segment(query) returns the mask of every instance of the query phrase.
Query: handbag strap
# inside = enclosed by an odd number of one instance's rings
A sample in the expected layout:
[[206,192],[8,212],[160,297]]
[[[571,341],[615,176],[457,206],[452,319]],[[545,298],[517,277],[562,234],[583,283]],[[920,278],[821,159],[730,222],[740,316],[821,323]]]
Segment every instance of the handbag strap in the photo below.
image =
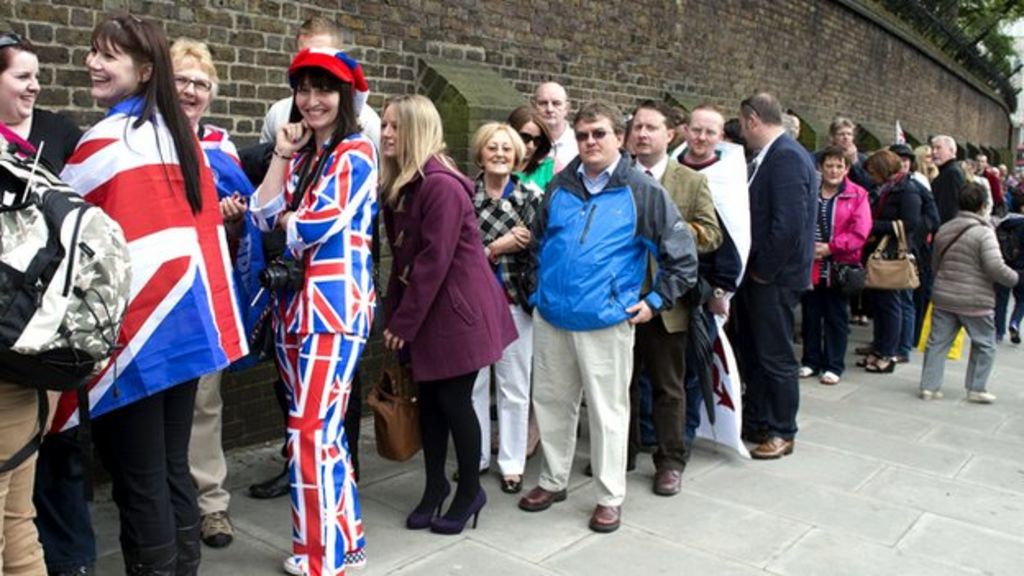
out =
[[940,267],[945,255],[948,251],[963,235],[965,233],[972,228],[978,226],[978,224],[973,224],[966,227],[959,232],[953,239],[950,243],[946,245],[940,253],[937,263],[936,270]]

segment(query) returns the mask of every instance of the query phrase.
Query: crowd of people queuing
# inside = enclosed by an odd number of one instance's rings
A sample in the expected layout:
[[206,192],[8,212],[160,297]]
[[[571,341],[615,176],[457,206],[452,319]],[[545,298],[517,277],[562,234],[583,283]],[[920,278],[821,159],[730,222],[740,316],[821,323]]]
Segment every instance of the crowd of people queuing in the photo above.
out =
[[[812,155],[793,138],[800,125],[770,93],[758,93],[740,102],[736,119],[709,102],[684,113],[662,102],[643,100],[627,113],[597,100],[574,108],[564,87],[549,81],[538,86],[531,103],[477,129],[470,150],[476,178],[465,177],[446,153],[441,116],[428,98],[411,94],[389,98],[379,115],[366,103],[370,88],[357,61],[342,50],[339,29],[319,16],[302,23],[287,76],[293,95],[270,106],[259,145],[239,151],[226,131],[203,120],[220,84],[212,54],[202,42],[183,38],[171,43],[155,24],[121,12],[97,24],[86,61],[92,98],[109,113],[84,134],[66,117],[38,108],[40,62],[32,42],[10,31],[0,34],[0,117],[6,144],[41,153],[44,164],[125,228],[135,280],[115,367],[91,381],[92,440],[111,481],[127,575],[195,575],[203,543],[222,548],[233,541],[221,433],[221,374],[230,364],[251,361],[260,343],[246,336],[265,332],[280,376],[277,389],[286,429],[286,470],[250,488],[253,498],[291,497],[293,550],[283,569],[294,575],[335,575],[367,561],[358,489],[359,363],[377,308],[375,225],[380,219],[392,259],[380,330],[386,349],[409,367],[418,386],[424,472],[422,497],[406,518],[406,528],[454,535],[476,521],[488,498],[483,481],[494,455],[502,493],[523,492],[525,463],[540,440],[541,474],[517,505],[536,513],[566,499],[582,402],[586,404],[595,505],[588,527],[606,533],[619,528],[628,473],[646,443],[653,446],[655,494],[677,495],[702,414],[701,358],[692,343],[724,329],[735,342],[744,388],[743,437],[754,459],[776,459],[794,452],[801,377],[834,387],[844,378],[849,325],[873,317],[873,342],[858,351],[865,371],[885,375],[908,361],[931,315],[918,396],[940,399],[945,357],[961,326],[971,338],[966,400],[984,404],[996,400],[987,385],[999,340],[1019,343],[1024,304],[1024,190],[1020,179],[983,157],[958,162],[956,141],[940,134],[915,150],[902,142],[867,155],[855,146],[855,122],[838,116],[829,128],[830,146]],[[0,476],[2,575],[90,574],[97,558],[71,395],[57,401],[51,432],[37,457]],[[904,233],[922,278],[918,289],[847,291],[847,278],[881,242]],[[34,433],[35,393],[0,381],[0,457],[5,458]],[[450,441],[458,464],[455,489],[444,471]],[[498,425],[490,425],[493,390]],[[1016,301],[1007,323],[1009,294]]]

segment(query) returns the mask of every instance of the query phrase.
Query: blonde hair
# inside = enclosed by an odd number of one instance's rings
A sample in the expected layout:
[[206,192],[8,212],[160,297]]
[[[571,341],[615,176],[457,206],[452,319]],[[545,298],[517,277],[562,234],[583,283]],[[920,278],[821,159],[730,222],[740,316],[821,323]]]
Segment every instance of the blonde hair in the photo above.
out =
[[210,79],[212,86],[211,94],[215,97],[219,82],[216,68],[210,51],[205,43],[185,37],[181,37],[175,40],[170,49],[170,56],[172,63],[176,68],[179,64],[183,64],[189,59],[194,60],[196,64]]
[[494,122],[489,122],[484,124],[477,130],[472,139],[470,149],[470,157],[478,167],[482,167],[482,154],[488,143],[499,133],[503,133],[509,137],[514,151],[514,159],[513,166],[518,167],[522,162],[526,153],[525,145],[517,132],[508,123]]
[[431,157],[436,157],[449,168],[455,170],[455,164],[445,156],[446,147],[444,142],[442,122],[439,114],[432,102],[422,95],[403,95],[389,100],[384,108],[385,114],[390,108],[394,112],[397,137],[395,157],[383,157],[381,167],[381,197],[387,203],[394,206],[401,188],[422,174],[422,167]]
[[930,183],[933,180],[938,176],[939,170],[931,160],[931,147],[928,145],[920,145],[914,149],[916,165],[916,171],[925,176]]

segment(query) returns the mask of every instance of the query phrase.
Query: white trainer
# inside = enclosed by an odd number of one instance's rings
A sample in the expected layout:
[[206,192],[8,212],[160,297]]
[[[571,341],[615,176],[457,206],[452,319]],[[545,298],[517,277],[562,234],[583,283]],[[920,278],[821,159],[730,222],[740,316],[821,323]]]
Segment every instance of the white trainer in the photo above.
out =
[[923,389],[919,392],[919,397],[923,400],[937,400],[943,398],[943,393],[940,391],[934,391]]
[[996,396],[990,392],[984,391],[968,391],[967,396],[967,401],[969,402],[981,404],[991,404],[996,400]]

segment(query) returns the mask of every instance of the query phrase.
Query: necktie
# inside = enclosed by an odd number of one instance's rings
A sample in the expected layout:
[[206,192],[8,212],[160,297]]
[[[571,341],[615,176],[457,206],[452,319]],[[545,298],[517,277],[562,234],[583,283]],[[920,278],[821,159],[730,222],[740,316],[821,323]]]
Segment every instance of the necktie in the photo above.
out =
[[749,163],[747,168],[748,184],[752,179],[758,168],[758,162],[756,158]]

